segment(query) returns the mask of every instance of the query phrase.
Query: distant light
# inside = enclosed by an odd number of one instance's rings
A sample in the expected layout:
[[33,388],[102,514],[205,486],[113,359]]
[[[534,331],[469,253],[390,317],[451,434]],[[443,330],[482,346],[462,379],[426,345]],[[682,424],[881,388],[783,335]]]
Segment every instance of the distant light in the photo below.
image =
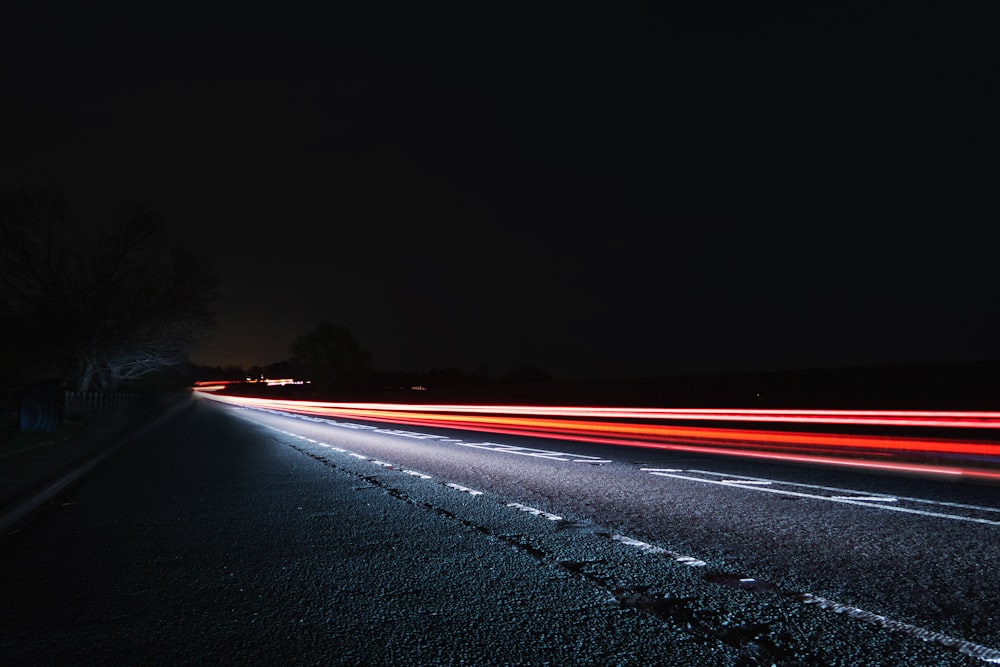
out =
[[285,379],[262,379],[262,381],[266,383],[267,386],[275,386],[296,385],[300,385],[309,383],[309,381],[295,380],[296,379],[287,378]]
[[261,376],[257,378],[247,377],[245,381],[246,383],[255,384],[264,384],[267,386],[280,386],[296,384],[308,384],[309,381],[296,380],[291,378],[272,379]]

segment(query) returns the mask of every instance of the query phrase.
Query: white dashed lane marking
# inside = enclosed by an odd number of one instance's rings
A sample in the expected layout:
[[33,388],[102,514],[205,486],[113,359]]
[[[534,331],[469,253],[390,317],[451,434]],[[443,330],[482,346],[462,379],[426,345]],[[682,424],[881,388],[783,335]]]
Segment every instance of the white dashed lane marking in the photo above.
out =
[[649,554],[667,557],[679,563],[693,567],[698,567],[707,566],[706,562],[689,556],[685,556],[638,540],[621,535],[611,535],[611,539],[620,543],[637,548],[642,551]]
[[482,495],[484,492],[474,490],[464,486],[453,483],[447,483],[446,486],[448,487],[468,494],[474,496]]
[[[257,408],[258,411],[319,423],[356,431],[368,431],[423,441],[480,449],[497,452],[565,462],[583,463],[598,465],[613,463],[609,459],[593,456],[488,442],[471,442],[430,433],[347,422],[341,422],[333,419],[314,417],[265,408]],[[291,432],[275,428],[280,432],[314,443],[318,442]]]
[[563,517],[553,514],[531,507],[518,503],[507,503],[506,507],[511,507],[536,516],[540,516],[552,521],[561,521]]

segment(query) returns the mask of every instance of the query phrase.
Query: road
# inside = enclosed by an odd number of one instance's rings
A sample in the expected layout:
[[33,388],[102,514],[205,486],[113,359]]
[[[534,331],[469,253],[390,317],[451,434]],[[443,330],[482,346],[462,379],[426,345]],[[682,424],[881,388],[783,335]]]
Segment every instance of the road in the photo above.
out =
[[0,547],[0,647],[8,664],[102,664],[543,665],[980,665],[1000,662],[1000,584],[996,579],[1000,526],[996,486],[785,465],[675,452],[285,415],[196,401],[153,432],[131,443]]

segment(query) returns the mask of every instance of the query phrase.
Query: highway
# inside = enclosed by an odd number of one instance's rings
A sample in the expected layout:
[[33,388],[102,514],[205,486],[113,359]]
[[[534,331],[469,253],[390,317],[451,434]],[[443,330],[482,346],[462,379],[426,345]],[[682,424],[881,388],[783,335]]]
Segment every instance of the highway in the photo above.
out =
[[293,414],[268,407],[220,403],[202,395],[187,409],[141,442],[132,443],[2,547],[1,649],[19,664],[52,664],[68,657],[90,664],[225,662],[243,664],[710,665],[979,665],[1000,663],[1000,584],[996,577],[1000,539],[999,487],[988,477],[839,465],[784,459],[728,456],[692,447],[627,446],[565,436],[553,438],[455,428],[320,414]]

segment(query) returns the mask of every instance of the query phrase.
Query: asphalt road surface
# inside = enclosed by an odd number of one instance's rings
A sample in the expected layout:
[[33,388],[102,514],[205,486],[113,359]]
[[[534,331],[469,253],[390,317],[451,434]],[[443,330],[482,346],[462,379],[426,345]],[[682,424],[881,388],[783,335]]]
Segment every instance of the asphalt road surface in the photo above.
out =
[[0,654],[5,664],[572,665],[979,665],[1000,663],[1000,505],[997,486],[749,462],[655,450],[296,417],[196,400],[150,434],[131,442],[0,546]]

